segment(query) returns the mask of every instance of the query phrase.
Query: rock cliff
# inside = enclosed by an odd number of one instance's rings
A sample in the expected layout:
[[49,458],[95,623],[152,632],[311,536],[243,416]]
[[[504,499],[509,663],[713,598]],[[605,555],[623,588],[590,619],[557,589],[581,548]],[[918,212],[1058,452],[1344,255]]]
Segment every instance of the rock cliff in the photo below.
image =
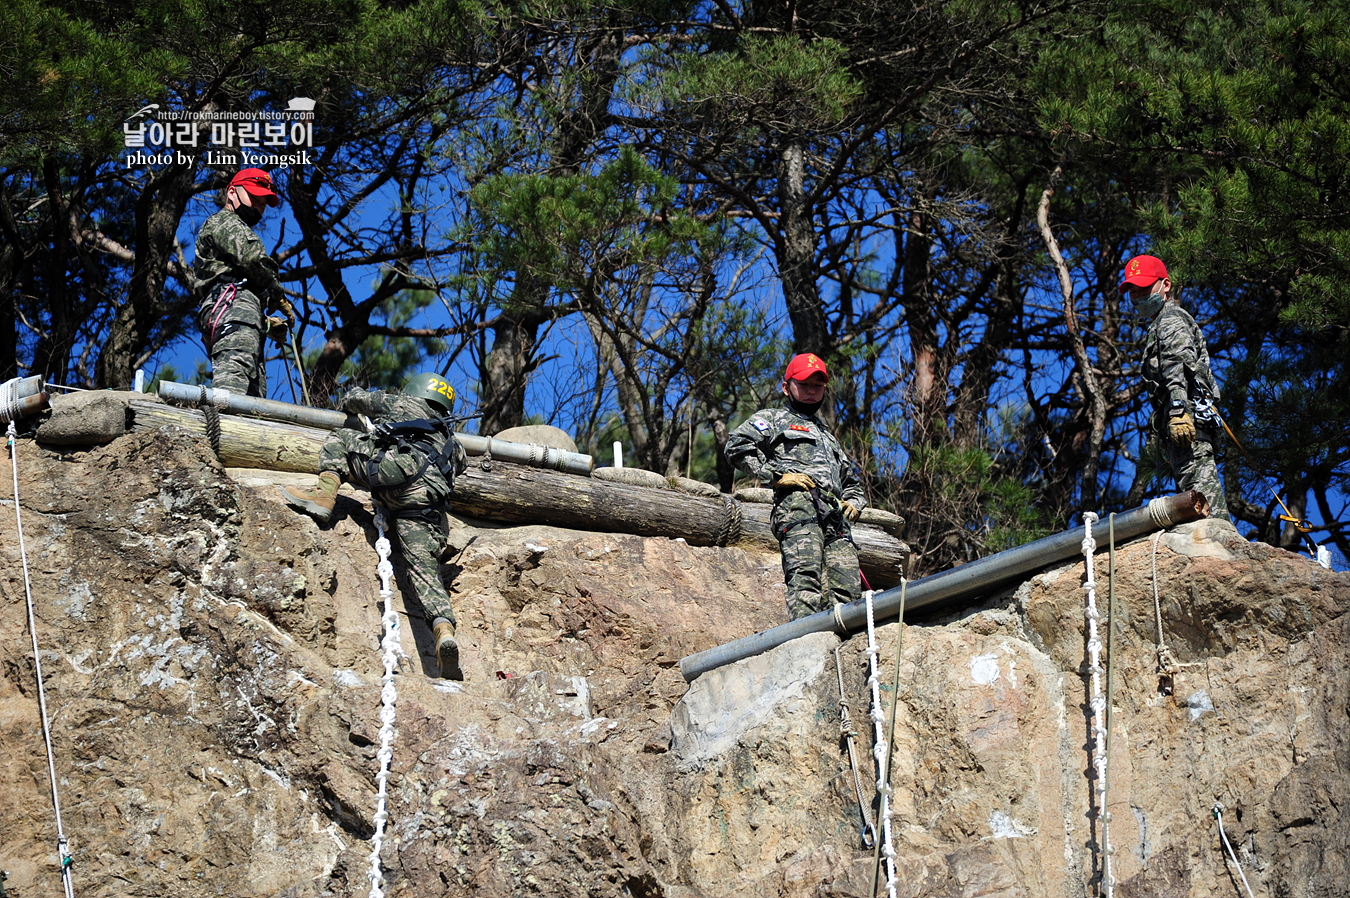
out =
[[[813,635],[684,684],[676,665],[682,656],[785,621],[777,556],[658,539],[464,522],[453,531],[446,577],[453,584],[467,683],[439,681],[422,618],[401,613],[403,643],[411,661],[400,676],[384,867],[388,895],[739,896],[866,896],[873,867],[838,730],[837,647],[867,778],[871,778],[864,636]],[[18,481],[64,821],[79,896],[366,895],[377,764],[381,625],[368,497],[345,490],[337,521],[325,530],[281,504],[276,485],[307,478],[221,468],[204,445],[173,431],[127,436],[103,448],[54,453],[20,440]],[[1350,689],[1350,575],[1326,573],[1306,559],[1200,526],[1118,547],[1109,827],[1118,896],[1241,895],[1243,874],[1257,895],[1324,896],[1350,891]],[[1037,576],[973,609],[906,625],[896,681],[897,624],[879,628],[884,703],[897,696],[894,831],[899,896],[1084,896],[1101,870],[1101,825],[1094,814],[1082,561]],[[12,501],[0,515],[4,557],[0,611],[0,863],[10,897],[60,893],[56,840]],[[1153,567],[1164,639],[1180,665],[1170,680],[1158,676]],[[1213,810],[1217,803],[1241,870],[1226,858]],[[1098,602],[1106,605],[1106,547],[1098,547]]]

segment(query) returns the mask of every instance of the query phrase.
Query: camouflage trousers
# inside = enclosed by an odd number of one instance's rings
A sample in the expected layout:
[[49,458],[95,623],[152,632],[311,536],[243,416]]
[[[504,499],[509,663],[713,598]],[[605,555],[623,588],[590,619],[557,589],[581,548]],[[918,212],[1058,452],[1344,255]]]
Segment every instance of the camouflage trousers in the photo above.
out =
[[209,347],[212,366],[212,382],[214,387],[242,395],[266,397],[266,374],[264,362],[265,316],[260,299],[247,289],[239,289],[226,309],[217,309],[216,304],[221,290],[213,291],[199,312],[199,323],[204,339]]
[[454,624],[455,618],[449,595],[441,578],[439,557],[446,540],[448,530],[444,515],[436,509],[426,509],[419,511],[400,511],[395,518],[397,565],[397,573],[421,606],[428,626],[438,618],[444,618]]
[[1171,467],[1178,491],[1197,490],[1208,499],[1210,506],[1210,517],[1231,521],[1224,493],[1224,487],[1217,469],[1213,440],[1198,438],[1187,447],[1166,439],[1161,441]]
[[[429,626],[438,616],[455,623],[451,601],[440,575],[440,555],[448,533],[447,520],[439,508],[449,493],[444,480],[433,468],[405,487],[384,492],[377,498],[394,520],[393,559],[400,580],[420,605]],[[354,469],[348,463],[350,455],[360,460],[370,456],[372,446],[367,434],[342,427],[327,438],[320,450],[319,470],[332,472],[362,488],[370,489],[363,475],[365,468],[359,462]],[[395,482],[413,473],[419,464],[416,459],[389,453],[383,458],[377,472],[386,482]]]
[[788,495],[775,504],[771,520],[775,535],[779,538],[786,591],[786,605],[791,618],[795,620],[833,607],[834,603],[848,603],[861,598],[861,578],[857,550],[851,539],[851,531],[846,521],[842,523],[842,536],[829,540],[816,517],[816,511],[808,492],[796,492]]

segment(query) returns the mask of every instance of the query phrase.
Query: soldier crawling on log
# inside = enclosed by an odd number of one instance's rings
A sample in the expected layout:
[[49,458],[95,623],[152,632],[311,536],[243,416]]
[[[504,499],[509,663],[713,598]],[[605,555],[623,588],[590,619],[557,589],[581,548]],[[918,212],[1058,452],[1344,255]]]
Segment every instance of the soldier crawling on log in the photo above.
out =
[[455,477],[467,467],[465,448],[451,435],[449,414],[453,411],[455,389],[436,373],[426,372],[410,377],[399,394],[353,390],[340,403],[341,410],[370,419],[374,426],[370,431],[339,427],[326,439],[320,451],[318,483],[310,489],[283,488],[285,501],[326,524],[331,518],[343,477],[366,490],[394,517],[394,548],[406,579],[431,626],[442,678],[463,680],[451,601],[440,576],[439,556],[449,531],[443,507],[453,491]]
[[788,399],[788,408],[759,410],[728,437],[725,453],[731,464],[775,488],[771,525],[780,545],[786,588],[786,604],[793,620],[861,598],[859,558],[851,527],[866,505],[857,470],[834,435],[814,415],[822,404],[829,377],[824,361],[812,353],[796,355],[788,365],[779,391]]

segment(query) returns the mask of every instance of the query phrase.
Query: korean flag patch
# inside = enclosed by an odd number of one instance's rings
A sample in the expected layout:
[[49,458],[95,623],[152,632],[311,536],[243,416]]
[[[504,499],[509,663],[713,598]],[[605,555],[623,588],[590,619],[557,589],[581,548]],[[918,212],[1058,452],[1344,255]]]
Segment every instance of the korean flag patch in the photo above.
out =
[[751,425],[759,431],[763,432],[768,430],[770,425],[765,420],[756,418],[750,421]]

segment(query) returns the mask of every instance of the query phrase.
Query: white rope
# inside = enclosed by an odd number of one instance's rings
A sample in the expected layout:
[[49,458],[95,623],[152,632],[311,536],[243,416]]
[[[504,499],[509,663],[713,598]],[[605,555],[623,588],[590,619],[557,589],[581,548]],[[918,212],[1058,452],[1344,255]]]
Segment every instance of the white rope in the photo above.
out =
[[1165,645],[1156,564],[1158,543],[1163,531],[1158,531],[1154,537],[1152,546],[1151,567],[1151,574],[1155,614],[1158,671],[1166,676],[1174,676],[1179,665],[1169,648]]
[[[20,409],[18,391],[19,378],[14,378],[0,386],[0,423],[12,423],[18,416]],[[17,432],[11,426],[11,433]]]
[[1085,562],[1086,577],[1082,587],[1086,593],[1086,616],[1088,631],[1089,670],[1091,675],[1091,698],[1093,746],[1093,764],[1096,774],[1096,801],[1101,828],[1101,840],[1103,864],[1103,880],[1108,898],[1112,895],[1114,880],[1111,871],[1111,848],[1109,834],[1110,815],[1106,805],[1108,758],[1106,749],[1105,702],[1101,686],[1101,656],[1102,644],[1098,632],[1099,613],[1096,606],[1093,555],[1096,545],[1092,535],[1092,527],[1099,517],[1094,512],[1083,512],[1085,536],[1082,545]]
[[1222,803],[1217,803],[1211,810],[1218,824],[1222,841],[1233,863],[1237,868],[1245,890],[1250,898],[1254,898],[1253,894],[1240,864],[1227,838],[1223,827],[1222,816],[1223,807]]
[[381,853],[388,814],[386,809],[388,776],[393,753],[396,694],[394,676],[400,657],[404,657],[399,634],[399,621],[393,606],[393,593],[390,583],[394,572],[390,558],[391,545],[385,534],[384,510],[376,505],[375,522],[378,536],[375,547],[380,559],[377,568],[381,583],[380,596],[384,604],[382,650],[384,671],[382,680],[380,721],[380,747],[377,752],[380,768],[377,778],[378,788],[374,821],[375,829],[371,840],[370,869],[367,876],[371,883],[369,898],[384,898]]
[[[62,879],[66,898],[74,898],[71,870],[72,860],[69,849],[69,844],[63,828],[50,727],[45,698],[45,690],[36,630],[35,614],[21,518],[17,466],[16,428],[12,420],[8,424],[7,434],[13,469],[13,488],[16,522],[24,579],[29,629],[31,634],[42,729],[46,749],[57,834]],[[12,381],[6,392],[13,393]]]
[[1157,528],[1162,529],[1166,529],[1172,527],[1173,523],[1168,512],[1168,504],[1167,499],[1160,497],[1149,500],[1148,511],[1151,519]]
[[896,898],[895,852],[892,842],[890,810],[890,790],[887,766],[889,755],[884,725],[885,720],[880,693],[879,670],[873,603],[873,590],[865,590],[864,594],[866,609],[868,640],[867,648],[870,670],[868,683],[871,691],[871,718],[874,723],[876,736],[874,750],[877,774],[877,787],[880,798],[880,817],[882,840],[881,850],[886,860],[887,891],[889,898]]

